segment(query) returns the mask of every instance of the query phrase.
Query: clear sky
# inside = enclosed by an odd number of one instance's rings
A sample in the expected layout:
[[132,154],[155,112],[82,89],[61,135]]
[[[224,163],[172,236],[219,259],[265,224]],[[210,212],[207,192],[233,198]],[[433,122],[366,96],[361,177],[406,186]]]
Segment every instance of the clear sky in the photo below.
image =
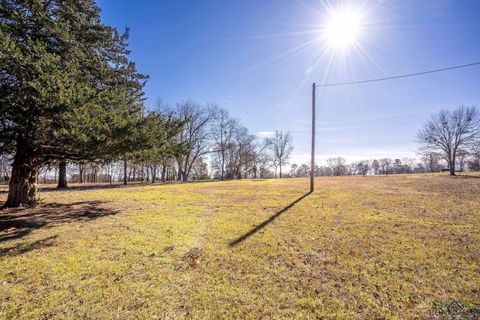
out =
[[[158,98],[170,104],[191,99],[200,103],[215,103],[227,109],[252,132],[291,131],[295,148],[292,162],[307,163],[310,140],[311,84],[316,83],[359,80],[429,70],[480,61],[480,0],[414,0],[329,1],[311,0],[245,0],[239,1],[213,0],[179,1],[145,0],[129,1],[99,0],[103,21],[120,29],[128,26],[131,32],[129,41],[132,57],[140,71],[151,76],[146,87],[147,105],[153,106]],[[419,77],[343,87],[317,88],[317,154],[320,161],[331,156],[342,156],[350,160],[390,157],[416,156],[415,134],[425,120],[435,111],[462,105],[480,105],[480,66]],[[345,51],[328,49],[319,29],[324,27],[329,8],[336,9],[346,7],[361,7],[362,28],[356,44]]]

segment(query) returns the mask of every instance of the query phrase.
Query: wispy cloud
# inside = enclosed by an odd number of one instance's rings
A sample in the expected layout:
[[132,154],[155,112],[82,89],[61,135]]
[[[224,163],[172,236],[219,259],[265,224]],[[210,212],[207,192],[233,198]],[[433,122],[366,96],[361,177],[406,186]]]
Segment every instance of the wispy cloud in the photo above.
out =
[[256,136],[260,138],[273,138],[275,136],[275,132],[273,131],[259,131],[255,133]]

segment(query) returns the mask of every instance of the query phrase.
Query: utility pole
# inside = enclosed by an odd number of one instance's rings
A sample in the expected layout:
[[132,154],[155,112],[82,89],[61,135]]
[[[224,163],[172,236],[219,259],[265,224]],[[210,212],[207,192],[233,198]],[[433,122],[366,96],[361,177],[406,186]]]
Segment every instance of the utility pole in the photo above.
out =
[[316,85],[317,84],[313,83],[312,88],[312,130],[311,151],[311,160],[310,181],[310,192],[314,192],[314,183],[315,161],[315,108],[315,97]]

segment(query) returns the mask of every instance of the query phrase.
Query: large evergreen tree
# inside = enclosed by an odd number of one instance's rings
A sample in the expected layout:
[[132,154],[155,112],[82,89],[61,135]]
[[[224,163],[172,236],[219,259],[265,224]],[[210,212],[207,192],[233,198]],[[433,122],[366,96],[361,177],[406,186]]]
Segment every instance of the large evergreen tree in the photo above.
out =
[[104,155],[122,154],[139,145],[124,142],[122,138],[129,136],[142,119],[143,86],[145,77],[137,72],[134,63],[129,60],[127,45],[128,30],[122,35],[113,28],[102,24],[99,15],[99,9],[93,0],[0,0],[0,152],[13,155],[12,172],[9,184],[9,193],[5,206],[11,207],[29,203],[35,200],[37,175],[40,166],[53,160],[74,160],[100,158]]

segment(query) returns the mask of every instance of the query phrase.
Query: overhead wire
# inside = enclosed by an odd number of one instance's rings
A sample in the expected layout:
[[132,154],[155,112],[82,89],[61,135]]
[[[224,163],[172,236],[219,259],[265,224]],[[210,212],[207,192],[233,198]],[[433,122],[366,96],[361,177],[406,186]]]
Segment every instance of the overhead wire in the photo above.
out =
[[437,69],[407,74],[378,78],[363,80],[346,82],[328,83],[320,84],[316,84],[315,87],[328,87],[341,86],[357,84],[361,84],[375,82],[404,78],[424,75],[434,73],[442,72],[457,69],[475,66],[480,65],[480,61],[472,63]]

